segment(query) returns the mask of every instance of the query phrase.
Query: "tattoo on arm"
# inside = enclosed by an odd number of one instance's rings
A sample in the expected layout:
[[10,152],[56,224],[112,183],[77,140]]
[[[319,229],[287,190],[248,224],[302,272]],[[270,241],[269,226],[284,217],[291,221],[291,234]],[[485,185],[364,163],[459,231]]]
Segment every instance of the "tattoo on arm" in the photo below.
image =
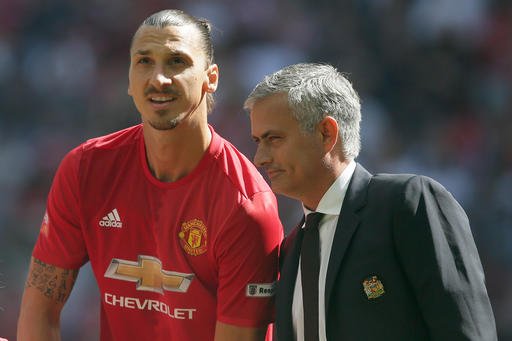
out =
[[40,291],[45,296],[60,303],[64,304],[71,292],[71,290],[76,280],[78,273],[78,269],[70,270],[72,269],[62,269],[33,258],[33,262],[26,283],[26,287],[33,287]]

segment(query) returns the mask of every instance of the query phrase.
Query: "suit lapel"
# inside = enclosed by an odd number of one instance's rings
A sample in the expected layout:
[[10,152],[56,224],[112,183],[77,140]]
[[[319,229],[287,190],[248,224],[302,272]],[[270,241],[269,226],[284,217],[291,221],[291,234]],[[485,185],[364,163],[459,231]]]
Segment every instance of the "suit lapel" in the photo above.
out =
[[367,171],[361,165],[357,164],[346,194],[341,210],[335,233],[330,256],[327,273],[325,293],[325,301],[326,317],[329,310],[330,300],[336,278],[345,253],[347,248],[360,220],[357,211],[363,207],[366,203],[367,186],[371,179],[371,174]]
[[285,260],[282,264],[280,279],[277,286],[276,301],[276,329],[279,340],[293,340],[292,306],[294,289],[297,275],[300,255],[300,246],[302,242],[303,232],[301,228],[304,222],[304,216],[301,222],[290,234],[285,240],[281,249],[281,253],[280,258]]

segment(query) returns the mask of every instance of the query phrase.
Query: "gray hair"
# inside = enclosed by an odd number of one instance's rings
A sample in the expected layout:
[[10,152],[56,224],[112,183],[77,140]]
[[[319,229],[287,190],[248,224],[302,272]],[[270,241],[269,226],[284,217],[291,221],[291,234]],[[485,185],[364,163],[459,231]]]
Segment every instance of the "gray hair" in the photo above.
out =
[[[211,33],[211,25],[207,19],[201,18],[197,18],[184,12],[185,11],[174,9],[170,9],[168,10],[163,10],[155,13],[145,19],[139,27],[136,32],[143,26],[150,26],[162,29],[168,26],[180,26],[193,25],[199,32],[201,39],[202,47],[206,57],[207,67],[214,63],[214,51]],[[208,93],[206,94],[207,108],[209,114],[213,109],[214,103],[213,94]],[[135,33],[132,39],[132,45],[135,37]]]
[[334,118],[339,125],[339,135],[342,142],[344,157],[351,159],[356,158],[360,150],[360,133],[361,107],[359,97],[349,81],[334,67],[326,64],[308,63],[301,63],[288,66],[270,75],[265,76],[263,80],[252,90],[244,104],[244,108],[250,111],[258,100],[280,93],[287,94],[288,104],[294,117],[303,131],[310,133],[314,131],[316,125],[327,116]]

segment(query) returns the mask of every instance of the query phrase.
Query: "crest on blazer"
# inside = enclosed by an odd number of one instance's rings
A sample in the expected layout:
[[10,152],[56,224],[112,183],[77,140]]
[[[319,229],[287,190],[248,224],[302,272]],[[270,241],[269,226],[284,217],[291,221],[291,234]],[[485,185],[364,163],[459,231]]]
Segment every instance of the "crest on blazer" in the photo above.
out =
[[384,287],[382,283],[378,278],[377,276],[373,275],[373,276],[366,278],[362,283],[364,291],[367,296],[369,300],[378,298],[378,297],[382,296],[385,292]]

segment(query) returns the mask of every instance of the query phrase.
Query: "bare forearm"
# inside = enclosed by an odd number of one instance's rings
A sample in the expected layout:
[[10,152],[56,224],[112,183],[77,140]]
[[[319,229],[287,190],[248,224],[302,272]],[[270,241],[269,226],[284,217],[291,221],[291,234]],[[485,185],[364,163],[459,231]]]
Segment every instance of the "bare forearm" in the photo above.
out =
[[60,340],[60,314],[63,306],[69,296],[77,276],[79,270],[62,269],[45,263],[33,258],[30,265],[29,272],[21,305],[17,331],[18,335],[17,339],[21,341],[33,341]]
[[46,309],[42,309],[42,307],[38,302],[40,294],[37,292],[34,293],[32,288],[26,288],[23,298],[18,322],[17,337],[17,341],[60,341],[60,325],[59,323],[60,311],[54,311]]

